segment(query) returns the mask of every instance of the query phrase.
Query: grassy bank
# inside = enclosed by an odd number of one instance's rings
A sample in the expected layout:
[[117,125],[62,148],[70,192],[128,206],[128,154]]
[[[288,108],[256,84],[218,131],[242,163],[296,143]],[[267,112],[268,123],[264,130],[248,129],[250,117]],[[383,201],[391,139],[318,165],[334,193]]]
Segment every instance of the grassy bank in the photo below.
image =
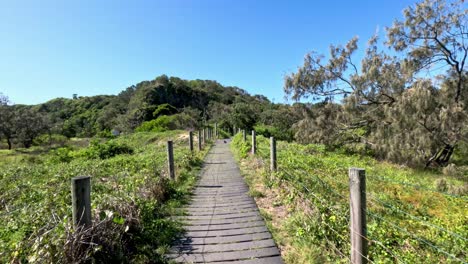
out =
[[323,147],[316,145],[301,145],[293,143],[278,142],[278,172],[273,174],[268,171],[269,145],[268,140],[258,136],[258,156],[249,155],[250,141],[244,142],[239,134],[234,139],[232,147],[239,161],[243,173],[251,188],[251,194],[255,197],[287,263],[324,263],[349,262],[350,249],[349,236],[349,211],[348,168],[353,167],[366,168],[367,194],[367,209],[369,249],[369,259],[376,263],[459,263],[467,260],[466,254],[468,231],[467,183],[468,169],[460,168],[445,172],[416,170],[378,161],[371,158],[337,152],[327,152]]
[[[90,147],[82,147],[74,142],[68,142],[65,147],[54,149],[37,147],[33,149],[0,150],[0,223],[0,263],[33,262],[53,263],[94,261],[98,263],[109,262],[156,263],[165,261],[162,256],[170,243],[181,231],[181,225],[168,217],[175,208],[179,207],[195,181],[204,156],[207,150],[191,155],[188,146],[187,133],[182,131],[172,131],[161,133],[136,133],[109,140],[92,140]],[[70,178],[80,175],[91,175],[93,226],[80,230],[73,230],[71,219]],[[174,183],[167,180],[166,141],[173,139],[177,179]]]

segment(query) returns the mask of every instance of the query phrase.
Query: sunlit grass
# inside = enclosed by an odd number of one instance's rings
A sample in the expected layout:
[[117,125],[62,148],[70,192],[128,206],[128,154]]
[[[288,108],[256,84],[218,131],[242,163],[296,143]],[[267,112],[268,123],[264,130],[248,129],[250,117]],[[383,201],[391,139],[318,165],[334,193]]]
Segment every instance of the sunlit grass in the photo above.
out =
[[[459,168],[458,176],[444,175],[438,170],[430,170],[414,169],[381,161],[365,156],[347,154],[339,150],[332,152],[326,151],[323,145],[304,145],[293,143],[277,142],[278,172],[270,176],[269,167],[269,143],[266,138],[258,137],[258,152],[255,157],[247,153],[250,149],[250,137],[245,143],[240,136],[236,136],[233,143],[233,148],[241,162],[241,167],[252,188],[258,188],[266,193],[279,190],[277,199],[271,202],[284,205],[289,213],[286,219],[275,219],[280,225],[271,230],[284,249],[283,256],[288,263],[316,263],[346,261],[350,251],[349,232],[349,210],[348,169],[352,167],[365,168],[366,174],[368,236],[372,241],[369,248],[369,255],[372,260],[381,263],[405,262],[410,263],[455,263],[466,258],[468,224],[467,192],[454,192],[466,186],[466,179],[462,175],[466,175],[466,168]],[[446,190],[437,190],[440,179],[444,180]],[[274,212],[270,221],[275,222]],[[320,248],[317,252],[309,248]]]

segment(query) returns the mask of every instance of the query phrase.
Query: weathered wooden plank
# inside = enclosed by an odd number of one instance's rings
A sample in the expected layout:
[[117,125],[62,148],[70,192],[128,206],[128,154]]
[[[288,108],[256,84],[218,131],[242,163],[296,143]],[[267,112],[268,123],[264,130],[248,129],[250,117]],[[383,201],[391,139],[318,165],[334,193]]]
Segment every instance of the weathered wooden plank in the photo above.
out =
[[204,212],[197,211],[199,212],[195,211],[187,212],[186,215],[189,216],[213,216],[226,215],[242,213],[253,212],[258,212],[257,208],[253,207],[249,207],[251,208],[247,208],[239,209],[235,211],[202,211]]
[[212,244],[233,243],[237,242],[252,241],[258,240],[269,239],[271,238],[271,234],[268,232],[264,232],[262,233],[257,233],[247,234],[232,236],[219,237],[203,238],[192,238],[186,237],[179,240],[180,244],[185,244],[200,245],[206,244],[204,245]]
[[211,219],[226,219],[241,218],[251,216],[255,216],[260,214],[257,212],[248,212],[246,213],[239,213],[235,214],[225,215],[201,216],[194,216],[190,215],[186,216],[180,216],[180,219],[196,220]]
[[224,206],[231,206],[239,204],[255,203],[255,201],[251,198],[239,198],[237,199],[225,199],[211,200],[207,199],[199,200],[194,200],[190,201],[195,205],[208,206],[215,206],[219,207]]
[[280,256],[276,256],[274,257],[265,257],[253,259],[236,261],[231,261],[223,262],[225,261],[220,262],[216,262],[216,264],[284,264],[284,263]]
[[199,237],[218,237],[229,236],[247,234],[255,233],[268,232],[268,229],[264,226],[260,226],[258,227],[252,227],[237,229],[214,230],[206,231],[190,231],[185,234],[187,235],[185,236],[194,238]]
[[200,197],[221,197],[240,196],[246,196],[244,195],[248,194],[248,189],[244,189],[246,190],[231,192],[222,192],[204,193],[196,193],[192,196],[193,198]]
[[256,215],[256,216],[240,218],[224,219],[215,219],[195,220],[191,220],[185,221],[186,226],[195,225],[215,225],[228,224],[241,223],[255,221],[263,220],[260,215]]
[[272,247],[276,246],[272,239],[268,239],[264,240],[251,241],[234,243],[223,244],[201,245],[184,245],[173,248],[172,251],[176,251],[174,253],[182,254],[205,253],[225,252],[232,251],[250,250],[255,249]]
[[239,260],[246,260],[252,258],[259,258],[264,257],[279,256],[279,250],[275,247],[270,247],[268,248],[263,248],[259,249],[238,251],[226,252],[211,253],[207,253],[199,254],[201,253],[189,254],[182,254],[174,259],[179,262],[184,262],[204,263],[220,261]]
[[253,221],[238,223],[232,223],[213,225],[199,225],[187,226],[186,225],[185,230],[190,231],[202,231],[217,230],[236,229],[250,227],[264,226],[265,225],[264,221],[258,220],[257,221]]
[[238,209],[251,208],[253,207],[256,208],[255,204],[252,203],[250,204],[236,205],[236,207],[228,206],[221,207],[217,206],[205,207],[193,207],[181,208],[179,209],[184,210],[188,212],[204,212],[208,211],[212,212],[213,210],[218,211],[237,211]]
[[[212,207],[221,208],[227,207],[229,208],[233,208],[233,203],[224,204],[210,203],[193,203],[193,204],[187,207],[188,208],[214,208]],[[238,203],[234,203],[236,206],[241,205],[255,205],[255,202],[251,200],[249,201],[243,201]]]

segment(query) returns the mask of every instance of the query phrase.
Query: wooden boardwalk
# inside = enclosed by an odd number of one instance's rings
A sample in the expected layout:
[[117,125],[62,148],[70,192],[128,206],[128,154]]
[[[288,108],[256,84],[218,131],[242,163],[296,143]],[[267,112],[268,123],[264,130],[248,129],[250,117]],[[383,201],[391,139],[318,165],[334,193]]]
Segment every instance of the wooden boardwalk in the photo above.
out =
[[182,217],[187,231],[184,237],[173,247],[169,257],[180,263],[209,263],[270,264],[283,263],[278,250],[259,212],[255,202],[248,194],[248,187],[241,176],[240,171],[229,148],[229,144],[219,139],[205,159],[205,165],[201,177],[190,204],[186,209],[186,216]]

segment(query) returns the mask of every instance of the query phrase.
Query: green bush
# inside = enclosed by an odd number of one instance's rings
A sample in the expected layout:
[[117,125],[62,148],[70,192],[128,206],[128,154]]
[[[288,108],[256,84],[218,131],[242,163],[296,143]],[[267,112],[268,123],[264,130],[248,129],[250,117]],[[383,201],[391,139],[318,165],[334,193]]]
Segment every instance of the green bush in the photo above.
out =
[[106,130],[103,130],[97,133],[97,137],[105,138],[109,138],[110,139],[115,138],[115,137],[109,129],[104,129]]
[[269,125],[260,124],[253,127],[258,135],[262,135],[267,138],[269,138],[273,136],[276,140],[280,140],[291,141],[293,136],[291,131],[283,131],[276,127]]
[[221,129],[218,129],[219,138],[230,138],[230,134],[227,132]]
[[121,143],[117,143],[116,141],[112,140],[108,141],[104,143],[100,143],[97,139],[90,142],[91,146],[83,151],[82,155],[87,158],[93,159],[97,158],[104,159],[110,158],[122,154],[133,154],[134,150],[129,146],[125,144]]
[[238,150],[238,154],[240,158],[246,158],[251,149],[251,145],[249,140],[245,141],[243,141],[242,134],[237,134],[233,139],[232,143],[234,147],[234,148]]
[[67,163],[73,160],[73,151],[68,147],[62,147],[51,151],[50,153],[51,155],[51,161],[54,163],[67,162]]
[[52,135],[46,134],[42,134],[44,135],[39,136],[33,140],[33,145],[39,146],[52,145],[58,145],[62,146],[66,144],[68,140],[68,138],[63,135],[57,134],[50,134]]
[[144,122],[138,127],[136,129],[137,132],[163,132],[169,130],[173,130],[177,128],[176,120],[176,116],[170,116],[162,115],[164,116],[160,116],[156,119],[152,119],[154,120]]
[[160,117],[161,116],[167,116],[172,115],[178,113],[178,110],[173,106],[167,103],[166,103],[158,106],[157,108],[153,113],[153,117],[156,118]]

